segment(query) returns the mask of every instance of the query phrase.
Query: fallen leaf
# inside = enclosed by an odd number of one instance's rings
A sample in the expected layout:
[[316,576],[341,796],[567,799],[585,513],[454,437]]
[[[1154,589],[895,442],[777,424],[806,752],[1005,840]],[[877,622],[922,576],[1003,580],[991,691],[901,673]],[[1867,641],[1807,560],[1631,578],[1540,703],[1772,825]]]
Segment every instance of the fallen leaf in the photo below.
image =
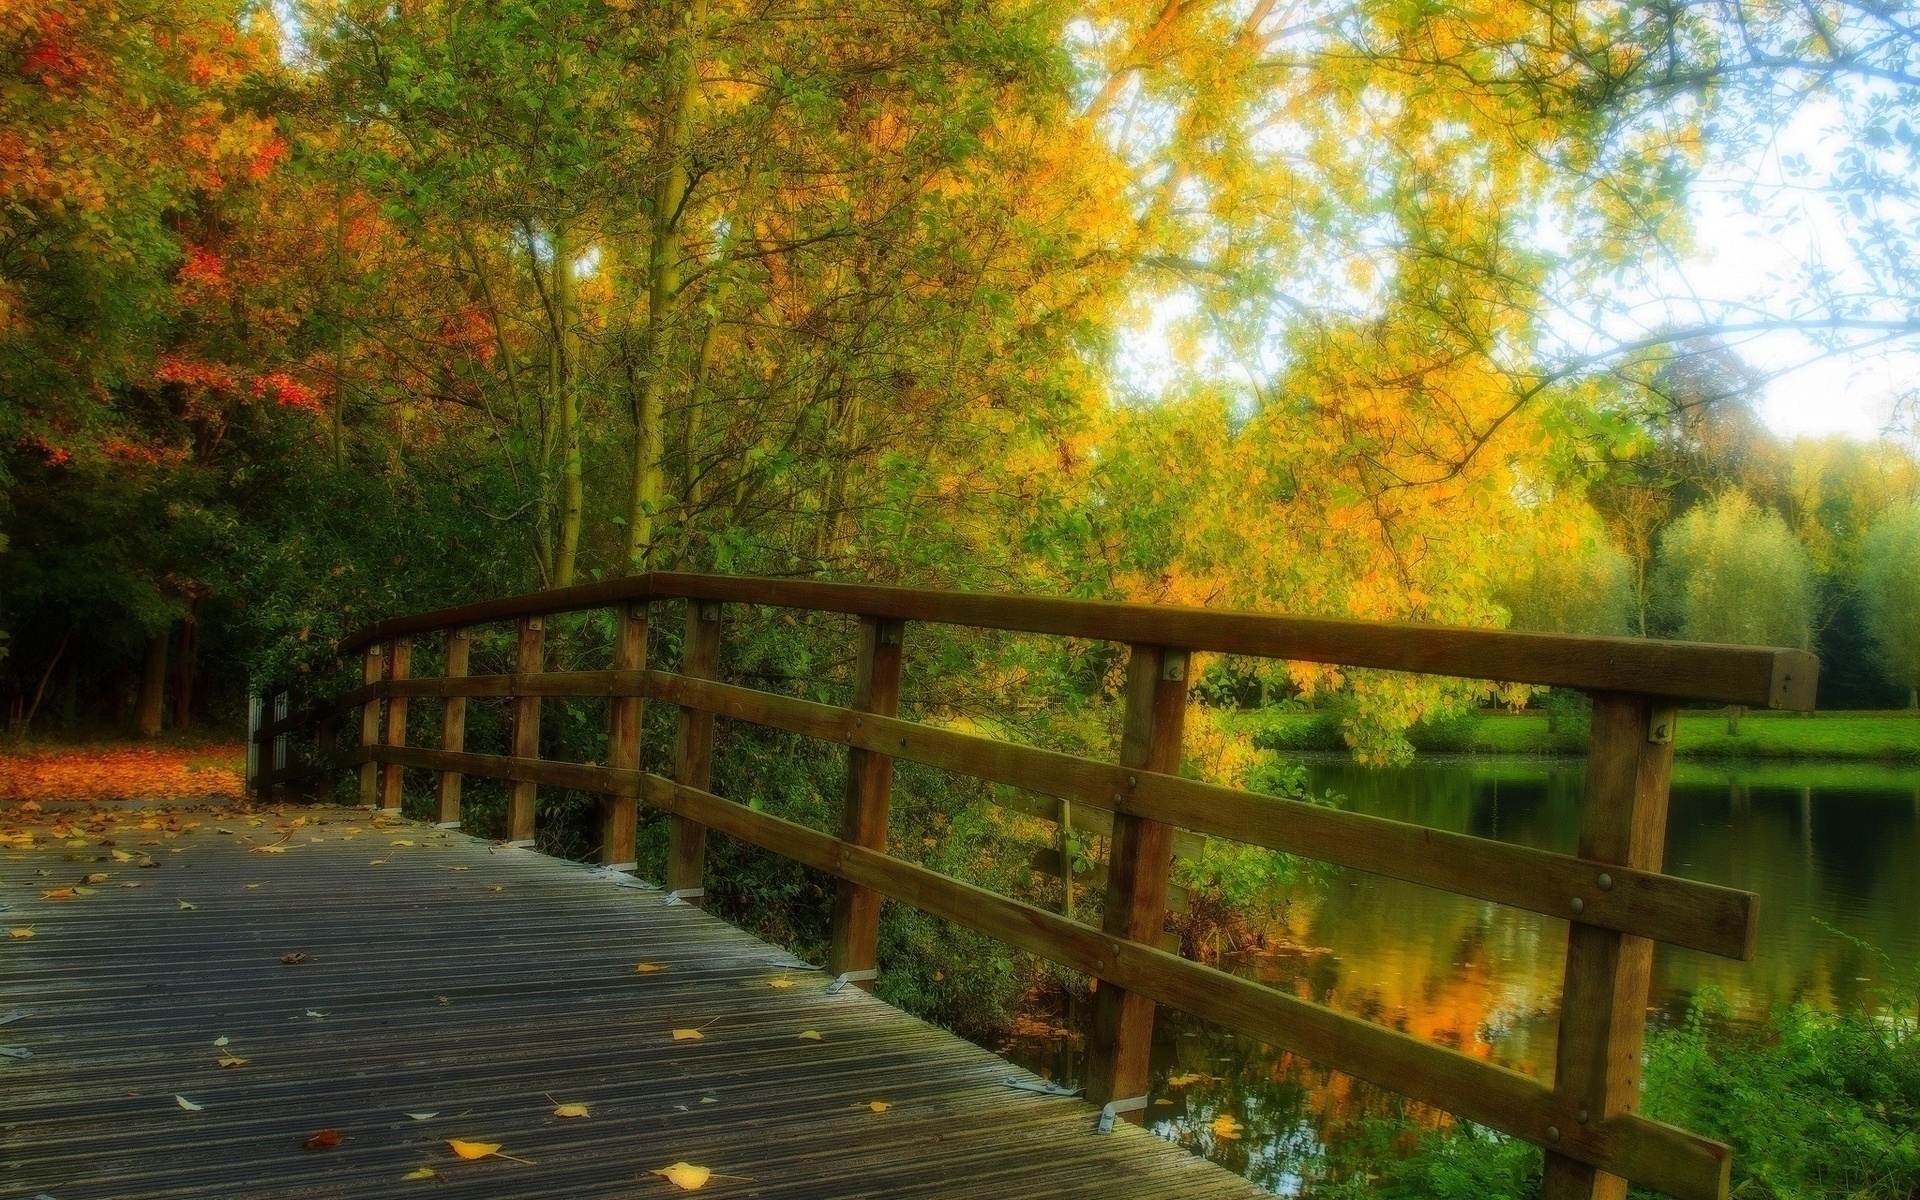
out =
[[74,887],[58,887],[50,889],[42,889],[42,897],[48,899],[58,899],[62,900],[75,898],[79,895]]
[[286,850],[286,845],[277,843],[255,846],[251,848],[250,853],[267,854],[283,854]]
[[882,1113],[894,1106],[891,1102],[887,1102],[875,1100],[869,1102],[863,1106],[855,1106],[858,1107],[866,1107],[871,1111],[877,1113]]
[[586,1118],[590,1116],[588,1108],[585,1104],[577,1103],[557,1104],[553,1112],[554,1117],[565,1119],[574,1118]]
[[646,962],[638,963],[635,969],[637,973],[653,973],[663,971],[667,968],[656,964]]
[[103,872],[96,872],[85,875],[81,882],[88,885],[106,882],[110,877],[109,873]]
[[224,1035],[216,1037],[213,1044],[217,1047],[226,1047],[230,1042],[230,1038]]
[[704,1035],[698,1028],[677,1028],[672,1031],[673,1040],[698,1040],[703,1039]]
[[413,841],[409,839],[397,839],[390,842],[390,846],[410,847],[414,845]]
[[76,896],[85,897],[97,894],[97,889],[85,886],[77,886],[72,889]]
[[802,1030],[797,1036],[797,1040],[823,1041],[822,1035],[816,1030]]
[[402,1181],[419,1181],[440,1178],[439,1172],[430,1167],[422,1166],[402,1176]]
[[230,1053],[223,1053],[217,1061],[222,1068],[232,1068],[245,1065],[249,1060],[235,1056]]
[[124,863],[133,861],[136,856],[130,852],[123,850],[116,849],[111,852],[112,858],[118,862]]
[[119,885],[122,889],[133,889],[145,886],[142,882],[125,882]]
[[244,885],[246,890],[253,890],[263,886],[259,883],[250,883]]
[[384,865],[387,860],[381,859],[379,860],[371,860],[369,863],[370,866],[375,865]]
[[451,1000],[445,996],[436,996],[435,998],[439,1006],[451,1006]]
[[296,965],[309,961],[308,955],[304,952],[291,952],[281,956],[280,960],[283,964]]
[[416,1121],[423,1121],[431,1119],[438,1115],[437,1111],[413,1112],[409,1112],[402,1114]]
[[177,901],[180,910],[195,910],[198,906],[186,900],[181,899]]
[[682,1190],[690,1191],[702,1189],[711,1178],[713,1173],[710,1168],[682,1162],[677,1162],[666,1168],[653,1170],[651,1173],[662,1177]]
[[342,1144],[344,1138],[338,1132],[332,1129],[323,1129],[302,1142],[303,1148],[310,1150],[334,1148]]
[[203,1111],[204,1105],[192,1101],[177,1093],[174,1097],[178,1106],[182,1109],[191,1112],[198,1112]]
[[780,989],[785,989],[793,987],[795,981],[789,978],[782,977],[773,979],[767,981],[767,986],[771,988]]
[[1221,1114],[1212,1122],[1210,1127],[1213,1134],[1216,1138],[1224,1140],[1239,1140],[1243,1128],[1231,1115]]
[[459,1139],[448,1139],[447,1143],[459,1157],[465,1160],[475,1160],[491,1157],[497,1157],[524,1165],[537,1165],[529,1161],[502,1152],[500,1144],[472,1142]]
[[1168,1077],[1166,1081],[1167,1086],[1174,1087],[1184,1087],[1201,1081],[1209,1077],[1200,1073],[1188,1072]]
[[9,934],[11,938],[20,939],[29,939],[35,936],[34,926],[10,927]]
[[503,885],[494,884],[488,886],[488,890],[492,892],[499,892],[503,891]]
[[307,1009],[305,1015],[310,1018],[317,1019],[324,1019],[326,1014],[317,1010]]

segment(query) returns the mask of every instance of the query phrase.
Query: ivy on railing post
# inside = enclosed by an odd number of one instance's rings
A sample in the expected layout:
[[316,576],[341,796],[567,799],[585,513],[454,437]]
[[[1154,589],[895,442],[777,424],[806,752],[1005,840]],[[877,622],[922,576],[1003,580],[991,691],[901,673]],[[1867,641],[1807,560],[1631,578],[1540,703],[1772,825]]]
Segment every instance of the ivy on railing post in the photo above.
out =
[[[1652,960],[1653,941],[1582,923],[1583,899],[1569,898],[1569,931],[1554,1081],[1557,1106],[1577,1126],[1637,1111]],[[1594,696],[1578,853],[1583,859],[1653,871],[1662,869],[1672,763],[1675,710],[1671,703],[1640,696],[1603,694]],[[1551,1150],[1551,1146],[1572,1132],[1555,1125],[1548,1128],[1542,1200],[1624,1200],[1628,1181]],[[1604,872],[1594,882],[1601,891],[1610,891],[1613,883]]]
[[[512,785],[509,798],[507,842],[512,846],[530,847],[534,844],[536,783],[517,779]],[[514,758],[535,759],[539,758],[539,729],[541,701],[538,695],[516,695],[513,707],[512,753]],[[540,616],[529,616],[519,620],[516,659],[516,672],[523,675],[541,673],[544,666],[544,622]]]
[[[441,729],[441,749],[458,754],[464,751],[467,705],[466,697],[448,695],[443,702]],[[438,780],[436,823],[444,827],[459,828],[463,778],[457,771],[441,771]],[[445,676],[450,679],[466,677],[469,669],[470,639],[466,628],[452,628],[446,633]]]
[[[601,797],[602,815],[599,858],[603,866],[613,870],[630,871],[636,868],[636,801],[633,797],[608,794]],[[609,706],[608,767],[619,770],[638,770],[641,766],[640,736],[644,701],[637,695],[613,696]],[[648,627],[648,602],[640,601],[621,606],[616,614],[612,667],[617,671],[644,671],[646,664],[646,646]]]
[[[368,751],[378,742],[380,731],[380,701],[370,696],[361,707],[359,746],[362,752]],[[378,801],[379,764],[369,758],[359,766],[358,803],[366,807],[374,807]],[[363,655],[362,683],[369,686],[380,681],[384,659],[382,645],[375,643],[367,647]]]
[[[682,817],[669,816],[669,847],[663,887],[671,894],[690,903],[700,901],[703,891],[706,826]],[[682,785],[705,791],[710,785],[714,714],[682,706],[679,711],[676,733],[674,779]],[[718,601],[688,600],[681,674],[694,678],[713,679],[718,677],[722,609]]]
[[[408,702],[404,696],[390,696],[387,703],[385,744],[391,747],[403,747],[406,743],[406,722]],[[383,769],[380,806],[383,811],[399,812],[402,800],[403,769],[399,763],[385,763]],[[410,678],[411,639],[397,638],[388,644],[388,679],[401,680]]]
[[[849,751],[841,834],[842,840],[885,853],[887,841],[893,757],[854,746]],[[861,617],[852,702],[853,711],[891,717],[897,713],[902,659],[903,621]],[[828,972],[834,976],[875,970],[882,895],[877,891],[841,879],[837,884],[832,920]],[[855,985],[871,991],[871,980],[855,980]]]
[[[1123,766],[1172,775],[1179,772],[1188,687],[1188,656],[1185,650],[1134,645],[1128,662],[1120,760]],[[1155,947],[1161,944],[1174,829],[1161,822],[1118,812],[1114,814],[1103,922],[1107,935]],[[1088,1098],[1138,1123],[1143,1114],[1154,1013],[1154,1000],[1102,980],[1094,996],[1086,1081]],[[1137,786],[1137,777],[1129,776],[1128,787]]]

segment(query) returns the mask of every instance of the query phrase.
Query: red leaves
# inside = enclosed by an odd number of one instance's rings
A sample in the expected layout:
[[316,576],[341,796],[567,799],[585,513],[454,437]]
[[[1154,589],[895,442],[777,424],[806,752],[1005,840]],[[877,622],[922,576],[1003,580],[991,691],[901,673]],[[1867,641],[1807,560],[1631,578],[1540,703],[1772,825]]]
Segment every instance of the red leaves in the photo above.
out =
[[303,1148],[310,1150],[329,1149],[337,1147],[345,1140],[335,1129],[323,1129],[302,1142]]

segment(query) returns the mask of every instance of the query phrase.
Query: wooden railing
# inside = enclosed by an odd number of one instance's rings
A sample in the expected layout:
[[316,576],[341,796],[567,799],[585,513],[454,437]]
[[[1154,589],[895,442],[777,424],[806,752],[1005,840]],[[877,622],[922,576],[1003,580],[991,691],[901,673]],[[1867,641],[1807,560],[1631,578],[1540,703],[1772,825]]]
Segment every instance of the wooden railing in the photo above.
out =
[[[1135,1120],[1144,1104],[1154,1004],[1163,1003],[1545,1148],[1547,1198],[1622,1196],[1627,1180],[1688,1200],[1719,1200],[1729,1189],[1728,1148],[1636,1114],[1653,942],[1749,960],[1756,946],[1756,896],[1661,874],[1676,702],[1698,700],[1787,709],[1812,708],[1818,662],[1802,651],[1310,619],[1229,611],[730,577],[657,573],[382,621],[342,642],[342,657],[362,659],[361,686],[296,713],[281,690],[256,731],[262,791],[290,790],[357,766],[361,803],[398,809],[403,768],[438,771],[438,820],[458,822],[463,775],[509,780],[508,840],[532,844],[537,786],[562,787],[603,796],[601,862],[630,870],[635,860],[636,800],[667,813],[670,837],[662,887],[691,902],[702,896],[706,832],[715,829],[837,877],[829,971],[859,982],[873,978],[881,898],[902,902],[1097,978],[1086,1084],[1092,1101]],[[1193,652],[1219,652],[1582,689],[1593,697],[1591,744],[1577,854],[1557,854],[1200,782],[1178,775]],[[1189,960],[1161,948],[1175,830],[1259,845],[1570,921],[1556,1067],[1551,1084]],[[1120,760],[1105,763],[896,718],[906,623],[931,622],[1128,643],[1130,647]],[[1111,823],[1101,929],[957,880],[886,854],[891,766],[899,758],[1050,797],[1048,816],[1092,808]],[[840,708],[718,681],[725,605],[771,606],[857,615],[860,634],[852,705]],[[849,759],[842,829],[834,836],[717,797],[708,785],[716,715],[846,745]],[[582,765],[540,758],[539,707],[546,697],[610,697],[608,764]],[[616,613],[612,670],[544,672],[544,617],[604,607]],[[512,703],[512,755],[472,754],[463,749],[467,698],[504,697]],[[509,619],[519,623],[514,673],[468,675],[468,629]],[[650,604],[688,602],[680,670],[650,669],[645,660]],[[671,779],[641,769],[642,701],[672,703],[678,712]],[[440,748],[406,745],[408,702],[444,698]],[[410,640],[428,632],[446,636],[444,676],[411,678]],[[358,722],[354,745],[337,735]]]

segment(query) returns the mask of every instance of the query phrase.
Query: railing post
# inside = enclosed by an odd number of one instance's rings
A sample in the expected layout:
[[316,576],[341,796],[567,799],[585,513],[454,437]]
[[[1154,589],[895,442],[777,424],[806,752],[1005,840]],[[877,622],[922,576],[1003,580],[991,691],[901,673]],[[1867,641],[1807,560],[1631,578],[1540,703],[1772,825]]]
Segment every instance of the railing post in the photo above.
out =
[[[669,847],[663,887],[671,894],[691,903],[701,900],[703,889],[706,827],[683,817],[669,816]],[[674,780],[684,786],[705,790],[711,783],[711,755],[714,727],[714,714],[681,706],[676,729]],[[722,608],[717,601],[688,600],[681,674],[696,678],[717,679]]]
[[[392,695],[387,702],[385,744],[392,748],[406,745],[407,698]],[[401,808],[402,798],[403,768],[397,763],[383,764],[382,789],[380,806],[383,811],[397,812]],[[388,644],[388,679],[401,680],[410,678],[411,641],[407,638],[397,638]]]
[[[290,762],[291,743],[289,734],[283,732],[275,735],[272,741],[272,752],[271,761],[274,781],[266,791],[266,798],[271,799],[283,797],[290,791],[284,779]],[[273,716],[276,725],[291,716],[291,691],[283,689],[274,693]]]
[[[882,852],[886,851],[893,758],[854,746],[848,750],[848,766],[841,834],[843,840]],[[891,717],[897,712],[902,659],[903,623],[897,620],[861,617],[852,702],[853,710]],[[833,975],[870,973],[875,969],[882,895],[871,889],[842,880],[838,881],[832,918],[828,972]],[[856,980],[856,985],[871,991],[871,979]]]
[[248,732],[246,756],[244,791],[265,800],[264,789],[261,785],[262,777],[259,733],[262,726],[263,702],[258,692],[250,690],[248,697]]
[[[438,782],[436,821],[441,827],[458,828],[461,820],[462,774],[451,771],[441,771]],[[441,729],[441,747],[445,752],[463,752],[466,724],[467,698],[459,696],[447,696],[443,703]],[[470,638],[466,628],[456,628],[446,631],[445,674],[448,679],[467,677],[469,666]]]
[[[636,869],[636,800],[631,796],[603,795],[600,847],[600,862],[610,870],[629,871]],[[644,701],[638,696],[614,696],[609,705],[608,767],[620,770],[640,769],[640,733]],[[648,602],[639,600],[622,606],[617,610],[612,665],[615,671],[640,671],[645,669],[648,620]]]
[[[1576,922],[1570,924],[1554,1085],[1560,1108],[1576,1123],[1604,1120],[1637,1109],[1653,942]],[[1671,705],[1645,696],[1595,695],[1578,852],[1584,858],[1654,871],[1662,869],[1676,713]],[[1544,1200],[1623,1200],[1627,1181],[1548,1150],[1542,1193]],[[1581,912],[1582,900],[1569,898],[1570,917]],[[1604,891],[1612,885],[1603,873],[1594,884]],[[1557,1125],[1547,1134],[1552,1141],[1559,1132]]]
[[[513,846],[530,847],[534,844],[536,786],[533,782],[516,780],[511,787],[508,810],[508,843]],[[515,696],[513,711],[512,753],[515,758],[534,759],[539,757],[539,726],[541,701],[538,696]],[[521,618],[518,629],[516,672],[523,675],[541,673],[544,663],[544,622],[540,616]]]
[[[1167,774],[1178,774],[1188,688],[1188,655],[1184,650],[1134,645],[1128,662],[1121,753],[1121,765]],[[1161,943],[1174,830],[1161,822],[1115,813],[1102,927],[1108,935],[1156,947]],[[1143,1117],[1154,1011],[1154,1001],[1101,980],[1093,998],[1086,1086],[1089,1099],[1137,1122]]]
[[[362,751],[368,750],[377,743],[380,731],[380,701],[376,698],[369,698],[361,707],[359,746]],[[367,807],[374,807],[378,800],[379,764],[369,759],[359,767],[358,804]],[[382,648],[376,643],[365,650],[363,657],[363,685],[370,685],[380,681],[383,665]]]

